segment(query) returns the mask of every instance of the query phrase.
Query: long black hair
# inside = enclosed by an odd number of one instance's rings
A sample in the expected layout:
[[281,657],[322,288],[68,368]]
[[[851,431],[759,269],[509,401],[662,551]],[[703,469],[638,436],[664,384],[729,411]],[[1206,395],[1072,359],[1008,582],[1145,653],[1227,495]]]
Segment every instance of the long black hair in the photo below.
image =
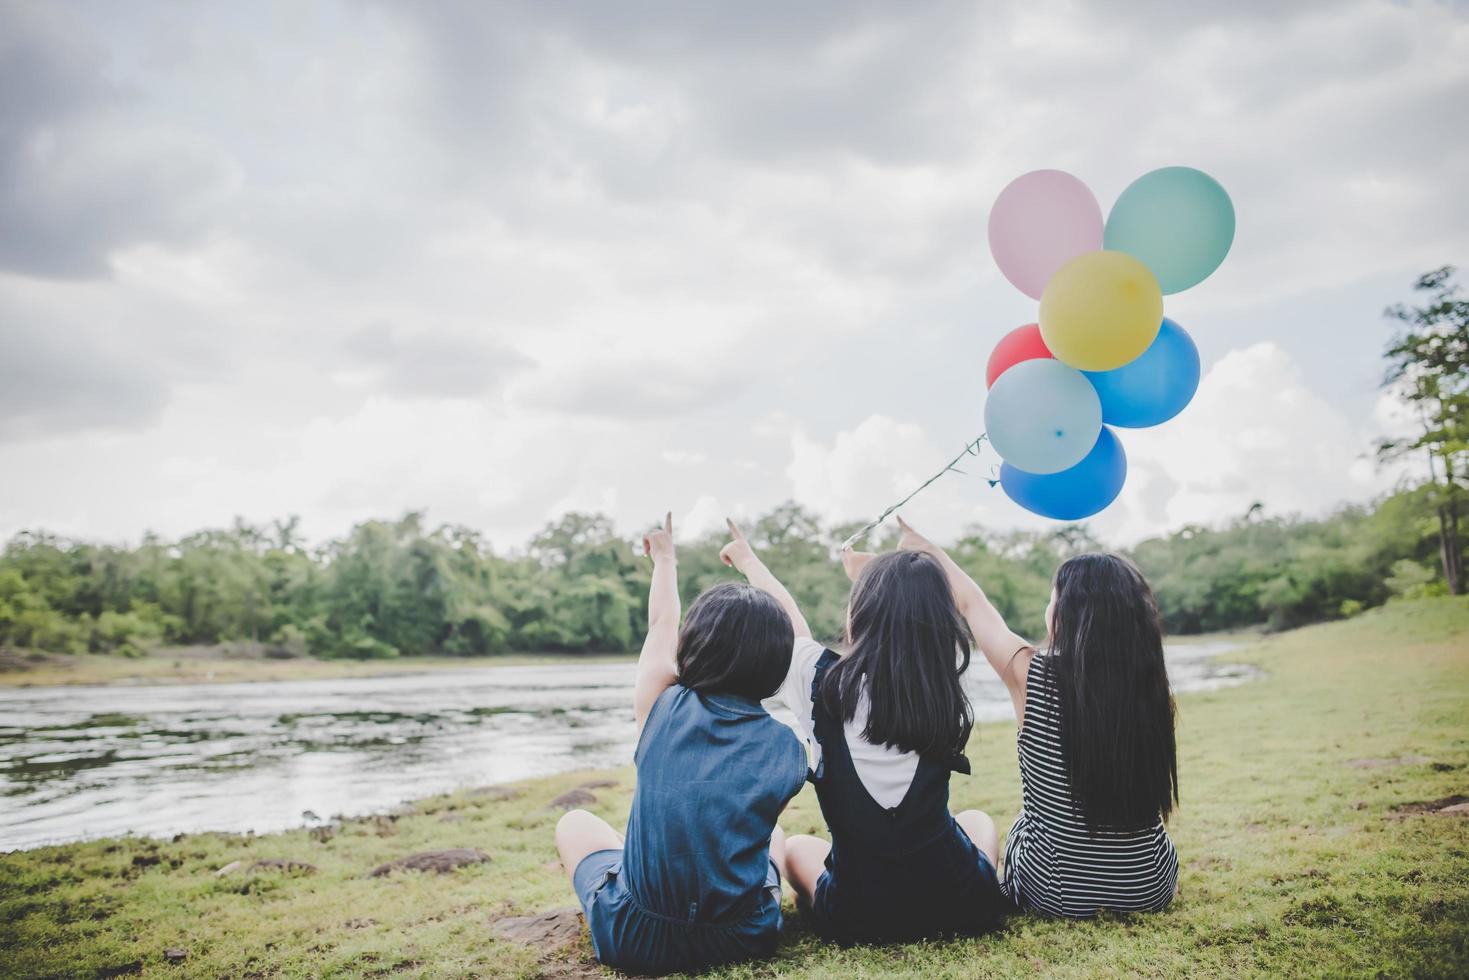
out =
[[827,672],[821,693],[828,711],[849,722],[865,696],[868,713],[862,735],[867,741],[904,751],[944,755],[962,750],[973,724],[972,710],[960,680],[970,661],[970,634],[939,564],[925,553],[908,551],[885,554],[871,560],[856,579],[849,603],[848,634],[849,652]]
[[789,615],[769,593],[743,583],[726,582],[712,587],[700,594],[691,605],[678,635],[676,662],[679,684],[704,694],[730,694],[757,700],[775,695],[788,674],[795,639]]
[[1164,661],[1161,619],[1151,590],[1140,571],[1125,559],[1109,554],[1084,554],[1065,561],[1057,571],[1048,663],[1059,687],[1062,748],[1074,799],[1089,828],[1141,828],[1169,815],[1178,798],[1174,702]]

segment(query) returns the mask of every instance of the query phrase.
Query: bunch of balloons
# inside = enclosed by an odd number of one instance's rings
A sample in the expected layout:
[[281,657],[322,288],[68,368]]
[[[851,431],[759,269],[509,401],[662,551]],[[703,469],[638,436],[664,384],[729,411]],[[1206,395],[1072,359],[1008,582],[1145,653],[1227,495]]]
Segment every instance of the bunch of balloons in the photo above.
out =
[[1199,284],[1221,264],[1232,244],[1236,220],[1229,196],[1213,178],[1191,167],[1168,167],[1145,174],[1124,190],[1104,223],[1097,199],[1079,178],[1058,170],[1037,170],[1015,179],[1000,193],[989,218],[988,238],[997,266],[1013,285],[1040,302],[1038,321],[1015,329],[1001,339],[989,359],[986,376],[989,393],[984,412],[988,439],[1003,460],[999,482],[1007,496],[1029,511],[1057,520],[1079,520],[1101,511],[1116,498],[1125,480],[1128,462],[1113,427],[1143,428],[1170,420],[1190,402],[1200,381],[1198,348],[1181,326],[1163,316],[1163,297]]

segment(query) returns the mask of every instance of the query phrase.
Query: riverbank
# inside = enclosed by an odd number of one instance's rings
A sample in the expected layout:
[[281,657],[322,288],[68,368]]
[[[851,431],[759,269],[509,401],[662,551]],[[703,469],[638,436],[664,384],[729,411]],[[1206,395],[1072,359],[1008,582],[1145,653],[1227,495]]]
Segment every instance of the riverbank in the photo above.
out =
[[137,657],[106,655],[0,651],[0,688],[81,685],[228,683],[392,676],[441,670],[460,670],[484,667],[579,663],[600,664],[634,662],[635,654],[516,653],[479,657],[419,657],[372,660],[327,659],[305,656],[277,659],[241,643],[207,647],[165,648]]
[[[1075,924],[1016,917],[1002,933],[977,940],[843,951],[818,944],[795,913],[775,962],[716,973],[720,976],[971,976],[1216,975],[1464,975],[1469,968],[1469,817],[1450,809],[1469,789],[1469,600],[1441,599],[1399,604],[1349,620],[1274,636],[1228,657],[1262,666],[1268,676],[1247,686],[1180,696],[1182,806],[1171,825],[1182,857],[1181,897],[1166,913]],[[526,931],[516,918],[574,905],[550,843],[562,793],[617,824],[625,820],[633,782],[630,768],[429,798],[399,813],[266,836],[192,835],[173,841],[113,839],[0,856],[0,962],[14,976],[597,976],[584,934],[557,948],[555,921],[541,945],[492,938],[499,930]],[[969,748],[975,776],[953,782],[953,805],[987,809],[1006,828],[1019,808],[1013,725],[980,726]],[[458,856],[473,862],[448,873],[373,870],[414,853],[452,848],[478,849]],[[807,788],[781,822],[791,832],[823,832],[814,794]]]
[[[527,652],[478,657],[409,657],[375,660],[325,659],[311,656],[275,657],[259,644],[229,643],[206,646],[161,648],[137,657],[88,654],[63,654],[0,649],[0,688],[21,688],[46,686],[229,683],[397,676],[443,670],[457,670],[502,666],[633,663],[637,659],[634,653],[569,653]],[[1182,647],[1226,643],[1243,645],[1259,638],[1258,630],[1169,637],[1168,645]]]

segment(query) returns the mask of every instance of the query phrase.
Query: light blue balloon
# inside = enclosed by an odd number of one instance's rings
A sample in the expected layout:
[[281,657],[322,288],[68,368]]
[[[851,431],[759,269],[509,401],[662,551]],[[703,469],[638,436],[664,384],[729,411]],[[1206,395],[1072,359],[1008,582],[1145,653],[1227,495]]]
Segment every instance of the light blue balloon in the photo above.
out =
[[1222,186],[1207,174],[1189,167],[1167,167],[1147,173],[1128,186],[1114,204],[1105,226],[1104,249],[1126,252],[1141,261],[1154,273],[1164,294],[1178,293],[1204,280],[1221,264],[1230,249],[1235,231],[1235,214],[1230,198]]
[[1118,496],[1126,479],[1127,461],[1121,442],[1109,428],[1103,428],[1093,448],[1081,462],[1065,471],[1044,475],[1023,472],[1006,463],[1001,466],[1000,483],[1007,496],[1026,510],[1054,520],[1075,521],[1089,517],[1103,510]]
[[1098,392],[1105,424],[1133,428],[1154,426],[1173,418],[1190,402],[1198,387],[1200,376],[1200,360],[1197,348],[1188,333],[1171,319],[1164,318],[1158,335],[1143,354],[1122,367],[1107,372],[1083,372]]
[[1095,444],[1102,425],[1101,403],[1094,388],[1082,373],[1054,359],[1034,359],[1015,364],[998,377],[989,392],[983,415],[989,440],[1001,457],[1013,466],[1030,473],[1055,473],[1080,463]]

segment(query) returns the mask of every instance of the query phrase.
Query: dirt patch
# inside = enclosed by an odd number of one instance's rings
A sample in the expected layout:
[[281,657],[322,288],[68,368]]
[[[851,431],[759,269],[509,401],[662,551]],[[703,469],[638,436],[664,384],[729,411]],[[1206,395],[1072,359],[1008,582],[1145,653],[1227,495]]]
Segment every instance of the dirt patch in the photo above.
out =
[[560,980],[581,980],[607,976],[591,957],[576,948],[585,934],[584,920],[579,909],[566,908],[531,916],[501,916],[490,919],[491,933],[499,938],[535,948],[542,956],[538,976]]
[[515,799],[522,795],[521,791],[501,786],[488,786],[475,789],[468,793],[470,797],[495,801],[506,801]]
[[1422,764],[1431,761],[1427,756],[1410,755],[1391,758],[1366,758],[1350,760],[1344,764],[1350,768],[1365,769],[1372,769]]
[[402,870],[432,871],[438,873],[448,873],[466,866],[491,861],[490,857],[479,849],[463,848],[421,852],[379,866],[370,872],[371,877],[380,877]]
[[582,912],[577,908],[565,908],[537,915],[525,916],[502,916],[491,920],[491,930],[498,937],[537,947],[547,951],[558,949],[575,942],[582,934],[583,926]]
[[597,803],[597,797],[588,790],[578,787],[561,794],[553,799],[549,804],[550,808],[569,809],[591,805]]
[[1438,800],[1413,802],[1393,807],[1391,815],[1398,818],[1419,814],[1443,814],[1453,816],[1469,815],[1469,796],[1457,794]]

